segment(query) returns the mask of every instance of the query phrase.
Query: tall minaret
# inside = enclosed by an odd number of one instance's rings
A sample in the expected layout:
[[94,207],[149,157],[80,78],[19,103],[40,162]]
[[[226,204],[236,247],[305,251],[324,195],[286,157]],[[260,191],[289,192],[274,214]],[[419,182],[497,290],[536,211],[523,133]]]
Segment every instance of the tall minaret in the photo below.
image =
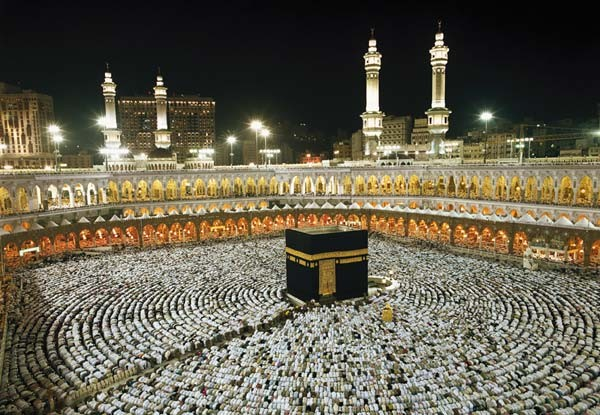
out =
[[107,62],[104,82],[101,84],[105,103],[105,114],[103,122],[104,131],[103,131],[105,142],[105,148],[112,150],[119,148],[121,144],[121,131],[117,129],[116,106],[116,85],[112,79],[112,75],[110,71],[108,63]]
[[155,132],[155,147],[167,149],[171,146],[170,131],[168,130],[167,115],[167,89],[164,85],[163,79],[160,73],[160,68],[156,80],[156,85],[154,88],[154,93],[156,102],[157,124],[157,129]]
[[446,108],[445,97],[446,66],[448,62],[448,55],[449,49],[444,43],[444,35],[441,28],[441,20],[438,24],[438,31],[435,36],[435,43],[432,49],[430,49],[432,72],[432,99],[431,108],[425,113],[428,118],[428,131],[432,137],[431,144],[432,142],[431,150],[435,157],[444,153],[443,140],[448,129],[449,125],[449,116],[451,111]]
[[386,115],[380,111],[379,102],[379,72],[381,68],[381,60],[382,56],[377,50],[377,44],[374,35],[374,29],[371,29],[371,37],[369,41],[368,51],[364,56],[366,76],[366,107],[365,111],[361,116],[363,123],[362,131],[365,143],[364,155],[374,158],[377,154],[377,147],[379,143],[379,139],[383,131],[383,117]]

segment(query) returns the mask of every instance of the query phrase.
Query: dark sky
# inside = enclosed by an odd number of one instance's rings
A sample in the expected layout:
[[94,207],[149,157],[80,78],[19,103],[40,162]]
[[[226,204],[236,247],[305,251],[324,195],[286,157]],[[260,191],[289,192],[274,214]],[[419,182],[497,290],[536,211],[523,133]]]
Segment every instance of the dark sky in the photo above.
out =
[[421,116],[430,104],[431,85],[428,49],[433,45],[436,22],[441,17],[450,51],[447,73],[447,104],[452,111],[450,134],[457,135],[476,124],[476,113],[487,107],[501,117],[517,121],[528,115],[547,121],[564,118],[589,119],[596,114],[596,102],[600,102],[600,26],[596,12],[586,3],[569,2],[569,7],[551,8],[549,2],[538,4],[522,2],[435,3],[427,2],[420,6],[363,0],[358,3],[296,2],[161,1],[121,1],[99,0],[76,3],[0,0],[0,81],[15,83],[54,96],[56,117],[65,128],[68,140],[96,147],[102,139],[93,124],[103,107],[100,85],[105,61],[109,61],[120,96],[150,92],[159,65],[171,93],[194,93],[215,98],[217,105],[217,132],[219,139],[227,130],[240,131],[251,117],[305,123],[332,135],[340,128],[350,132],[361,128],[359,114],[364,110],[364,73],[362,55],[366,51],[369,29],[374,26],[383,60],[381,75],[381,108],[388,114]]

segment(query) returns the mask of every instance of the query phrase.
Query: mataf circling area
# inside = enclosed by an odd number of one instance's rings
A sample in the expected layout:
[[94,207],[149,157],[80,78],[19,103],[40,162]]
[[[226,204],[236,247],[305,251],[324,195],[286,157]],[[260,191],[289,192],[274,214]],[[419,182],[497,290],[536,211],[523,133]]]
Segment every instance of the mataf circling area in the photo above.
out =
[[[292,307],[284,300],[285,272],[282,238],[217,243],[122,253],[60,263],[27,271],[26,297],[17,323],[9,327],[5,380],[9,386],[2,389],[0,413],[48,412],[48,397],[72,404],[61,411],[66,414],[146,414],[329,413],[350,414],[447,413],[600,414],[600,284],[597,278],[547,271],[530,271],[508,265],[454,255],[422,247],[407,247],[387,238],[371,237],[369,263],[371,274],[393,275],[400,287],[363,301],[295,309],[288,318],[274,324],[275,316]],[[380,313],[387,302],[394,308],[394,322],[384,324]]]

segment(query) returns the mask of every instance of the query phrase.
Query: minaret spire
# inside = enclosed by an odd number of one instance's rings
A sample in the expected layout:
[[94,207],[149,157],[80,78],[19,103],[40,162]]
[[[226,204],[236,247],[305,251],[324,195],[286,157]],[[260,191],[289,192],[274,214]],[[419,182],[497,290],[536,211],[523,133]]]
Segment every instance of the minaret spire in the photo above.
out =
[[155,132],[155,146],[158,148],[167,148],[171,146],[170,131],[168,130],[167,111],[167,89],[164,85],[163,77],[160,73],[160,68],[158,68],[158,74],[156,78],[156,85],[154,88],[154,92],[156,104],[157,122],[157,129]]
[[368,52],[363,56],[365,64],[366,78],[366,106],[365,111],[361,116],[363,122],[363,126],[362,130],[364,142],[364,155],[374,158],[377,154],[377,147],[379,143],[379,139],[383,131],[383,117],[386,115],[380,110],[379,103],[379,74],[381,67],[382,54],[377,51],[377,42],[374,35],[374,28],[371,28],[371,37],[368,43]]
[[446,106],[445,97],[446,67],[448,60],[449,49],[444,42],[444,34],[441,29],[441,19],[438,23],[438,31],[435,36],[434,46],[430,51],[430,61],[432,68],[432,94],[431,107],[426,113],[428,120],[428,129],[432,139],[432,153],[436,156],[444,153],[443,140],[449,127],[449,116],[452,112]]
[[104,82],[101,84],[105,103],[105,115],[103,119],[103,125],[104,129],[103,131],[105,138],[105,147],[117,148],[121,145],[120,136],[121,132],[117,129],[116,106],[116,83],[113,82],[112,75],[109,69],[108,63],[106,63],[106,71],[104,74]]

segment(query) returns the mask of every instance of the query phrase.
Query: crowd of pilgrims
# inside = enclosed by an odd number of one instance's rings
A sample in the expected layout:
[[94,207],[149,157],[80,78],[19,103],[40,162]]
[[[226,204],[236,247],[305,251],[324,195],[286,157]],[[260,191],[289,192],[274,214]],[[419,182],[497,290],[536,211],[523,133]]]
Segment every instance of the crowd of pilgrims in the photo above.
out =
[[[14,414],[50,411],[49,397],[64,403],[72,392],[96,385],[92,392],[54,411],[68,415],[85,414],[137,415],[154,414],[470,414],[600,414],[600,280],[557,271],[530,271],[511,265],[455,255],[427,248],[403,246],[384,237],[372,236],[369,243],[369,272],[394,278],[397,288],[363,299],[324,306],[293,307],[284,300],[285,276],[284,240],[279,238],[207,244],[122,253],[66,262],[27,271],[23,305],[12,319],[0,399],[0,413]],[[102,383],[107,375],[134,368],[136,374],[113,384]],[[387,303],[394,309],[393,322],[382,322],[381,313]]]

